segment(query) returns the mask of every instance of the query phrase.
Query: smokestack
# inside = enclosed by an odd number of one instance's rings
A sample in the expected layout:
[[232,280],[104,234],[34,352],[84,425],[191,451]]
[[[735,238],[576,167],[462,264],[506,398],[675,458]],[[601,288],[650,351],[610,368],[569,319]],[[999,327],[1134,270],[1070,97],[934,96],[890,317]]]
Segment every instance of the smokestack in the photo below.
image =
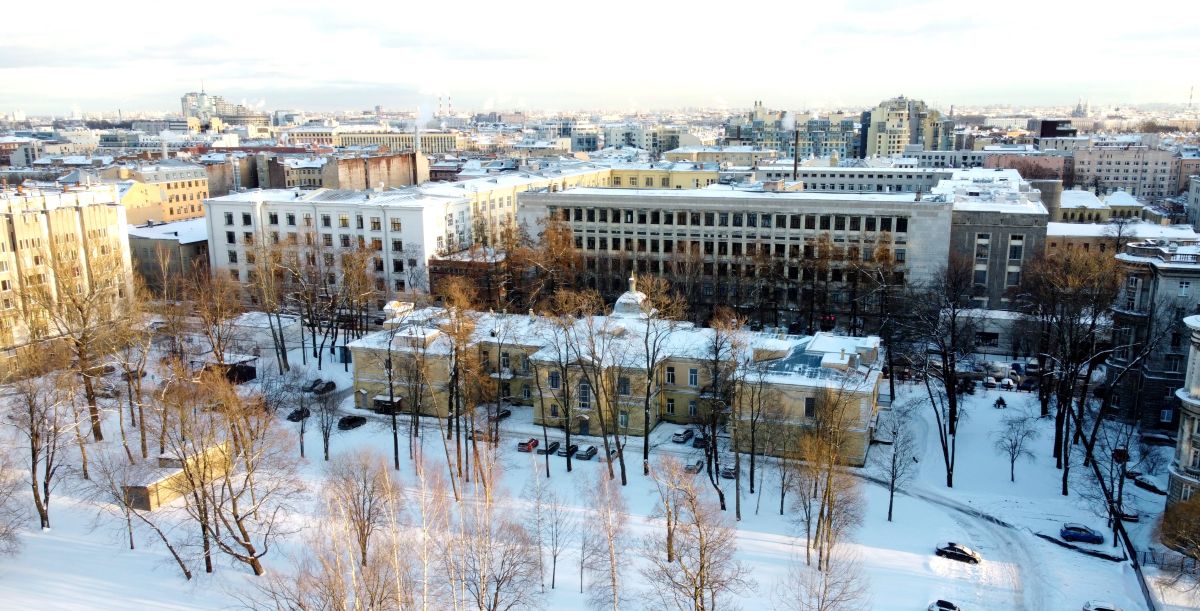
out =
[[162,146],[162,158],[165,162],[169,156],[168,143],[164,138],[161,142]]
[[793,164],[792,180],[794,181],[798,180],[798,159],[799,153],[798,149],[799,137],[799,130],[797,125],[794,129]]
[[420,110],[418,105],[414,122],[414,150],[417,154],[421,152],[420,131]]

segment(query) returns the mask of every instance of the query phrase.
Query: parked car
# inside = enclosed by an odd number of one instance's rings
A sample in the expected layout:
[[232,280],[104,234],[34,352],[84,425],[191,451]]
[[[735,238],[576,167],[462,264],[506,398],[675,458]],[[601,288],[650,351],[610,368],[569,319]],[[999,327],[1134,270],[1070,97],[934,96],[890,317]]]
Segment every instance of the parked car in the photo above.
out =
[[1024,378],[1018,386],[1018,390],[1032,392],[1036,390],[1038,385],[1037,383],[1037,379],[1033,377]]
[[1011,370],[1019,375],[1024,375],[1025,372],[1023,364],[1018,362],[1015,362],[1010,365]]
[[311,414],[310,410],[305,407],[301,407],[288,414],[287,420],[291,422],[299,422],[308,418]]
[[1031,376],[1035,376],[1039,374],[1041,370],[1040,364],[1036,358],[1030,358],[1024,365],[1025,374]]
[[339,430],[351,430],[360,427],[366,423],[366,418],[363,416],[355,415],[343,416],[339,421],[337,426]]
[[557,451],[557,455],[563,457],[567,457],[576,454],[579,448],[577,444],[571,444],[561,448]]
[[590,460],[599,452],[595,445],[591,445],[576,453],[575,457],[579,460]]
[[721,468],[720,472],[720,476],[725,479],[735,479],[735,471],[734,467],[730,466],[726,466]]
[[693,438],[694,433],[692,429],[687,429],[677,432],[672,435],[671,441],[675,443],[685,443]]
[[128,380],[145,377],[147,373],[143,368],[142,370],[126,371],[122,373],[121,378],[124,380]]
[[324,395],[329,393],[336,389],[336,383],[332,381],[324,381],[315,386],[312,392],[317,395]]
[[607,452],[607,456],[609,461],[611,461],[615,459],[617,454],[617,449],[615,448],[610,448]]
[[707,437],[702,435],[698,435],[692,439],[692,448],[707,448]]
[[1122,611],[1121,608],[1110,602],[1098,601],[1089,601],[1082,607],[1082,611]]
[[1016,384],[1011,377],[1004,377],[999,383],[999,387],[1004,390],[1013,390],[1016,388]]
[[490,414],[488,420],[491,422],[495,422],[509,417],[512,415],[512,411],[507,408],[501,408],[493,414]]
[[1133,513],[1121,512],[1120,519],[1125,522],[1131,522],[1136,523],[1140,521],[1140,516],[1137,512]]
[[994,389],[997,387],[997,383],[994,377],[988,376],[983,379],[983,385],[985,389]]
[[1094,544],[1100,544],[1104,543],[1104,536],[1100,533],[1084,525],[1072,523],[1068,523],[1063,525],[1060,531],[1060,538],[1065,541],[1075,541]]
[[961,607],[951,602],[939,599],[930,604],[927,611],[962,611]]
[[472,438],[477,441],[481,441],[490,442],[494,440],[494,437],[491,431],[487,429],[476,428],[472,434]]
[[693,474],[697,474],[702,470],[704,465],[704,461],[699,459],[689,463],[685,467],[685,472]]
[[544,448],[537,448],[536,453],[540,455],[553,454],[557,452],[561,444],[557,441],[552,441]]
[[519,442],[517,448],[519,452],[532,452],[537,448],[538,444],[538,440],[535,438],[530,438],[525,441]]
[[952,542],[948,542],[936,548],[935,553],[938,556],[949,559],[972,564],[979,564],[982,560],[981,556],[973,550],[963,545]]
[[120,392],[115,385],[104,381],[99,381],[93,384],[93,390],[96,396],[102,398],[116,398]]
[[318,378],[311,381],[307,384],[302,387],[302,392],[314,392],[317,388],[326,382],[322,379]]

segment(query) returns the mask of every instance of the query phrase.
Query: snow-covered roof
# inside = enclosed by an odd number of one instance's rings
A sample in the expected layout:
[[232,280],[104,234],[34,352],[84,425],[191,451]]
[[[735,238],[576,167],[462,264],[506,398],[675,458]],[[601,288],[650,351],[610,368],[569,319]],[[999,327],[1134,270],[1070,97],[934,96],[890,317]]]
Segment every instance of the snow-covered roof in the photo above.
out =
[[128,226],[128,236],[148,239],[176,241],[181,244],[187,244],[208,241],[206,218],[197,218],[186,220],[158,223],[142,226],[132,225]]
[[1200,240],[1200,236],[1190,225],[1161,225],[1148,222],[1130,222],[1119,228],[1111,223],[1071,223],[1049,222],[1046,231],[1047,237],[1115,237],[1119,234],[1131,239]]
[[1060,208],[1065,208],[1102,209],[1106,207],[1101,201],[1093,192],[1084,190],[1066,190],[1062,192]]
[[1117,206],[1124,206],[1143,207],[1145,206],[1133,196],[1123,190],[1119,190],[1107,195],[1104,200],[1105,205],[1110,207]]

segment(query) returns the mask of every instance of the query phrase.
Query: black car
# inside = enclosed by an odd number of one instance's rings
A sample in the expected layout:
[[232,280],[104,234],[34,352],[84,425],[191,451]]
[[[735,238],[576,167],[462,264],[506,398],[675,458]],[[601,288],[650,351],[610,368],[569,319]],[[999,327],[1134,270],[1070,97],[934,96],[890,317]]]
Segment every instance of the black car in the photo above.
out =
[[363,416],[351,415],[340,418],[338,422],[338,430],[351,430],[360,427],[366,423],[366,418]]
[[726,466],[721,468],[720,472],[720,476],[725,479],[735,479],[735,471],[734,467],[730,466]]
[[936,555],[944,558],[972,564],[979,564],[982,560],[981,556],[973,550],[965,546],[951,542],[938,546],[935,551]]
[[288,414],[287,420],[291,422],[299,422],[310,417],[311,413],[308,408],[303,407],[295,410]]
[[511,410],[506,408],[502,408],[494,414],[489,416],[489,421],[494,422],[510,417],[512,414]]
[[557,455],[563,457],[567,457],[576,454],[577,450],[579,449],[577,444],[571,444],[561,448],[557,451]]
[[122,373],[121,379],[128,380],[145,377],[148,373],[144,370],[135,370],[131,371],[127,371]]
[[686,473],[697,474],[702,470],[704,465],[704,461],[698,459],[686,465],[684,469]]
[[578,460],[590,460],[598,453],[598,449],[594,446],[589,446],[576,454],[575,457]]
[[304,385],[301,390],[304,392],[314,392],[317,387],[324,384],[325,382],[323,379],[317,378]]
[[317,395],[324,395],[329,393],[336,389],[336,383],[332,381],[324,381],[314,386],[312,392]]
[[613,448],[610,448],[607,453],[608,458],[610,461],[614,460],[617,454],[617,449]]
[[557,441],[552,441],[544,448],[538,448],[535,452],[540,455],[552,454],[557,452],[561,444]]
[[930,604],[927,611],[961,611],[961,607],[949,601],[939,599]]
[[692,448],[707,448],[707,438],[702,435],[698,435],[692,439]]
[[671,441],[675,443],[685,443],[692,439],[694,432],[692,429],[686,429],[672,435]]
[[1037,389],[1038,386],[1037,379],[1033,377],[1024,378],[1018,386],[1018,390],[1031,392]]

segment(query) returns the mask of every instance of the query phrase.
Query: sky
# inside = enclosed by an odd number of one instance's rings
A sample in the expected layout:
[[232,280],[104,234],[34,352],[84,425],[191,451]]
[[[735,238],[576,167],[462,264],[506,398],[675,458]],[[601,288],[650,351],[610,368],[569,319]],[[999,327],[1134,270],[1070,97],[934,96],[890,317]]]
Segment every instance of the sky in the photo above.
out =
[[902,93],[942,107],[992,104],[1069,105],[1081,97],[1095,104],[1187,102],[1189,89],[1200,77],[1200,0],[1089,1],[847,0],[729,3],[709,1],[490,1],[286,2],[70,1],[47,4],[14,0],[4,8],[0,38],[0,114],[20,109],[31,115],[115,111],[179,111],[181,94],[200,89],[267,109],[290,108],[325,111],[436,106],[438,96],[449,96],[458,110],[575,109],[644,110],[685,107],[746,107],[761,99],[767,107],[792,109],[862,107]]

